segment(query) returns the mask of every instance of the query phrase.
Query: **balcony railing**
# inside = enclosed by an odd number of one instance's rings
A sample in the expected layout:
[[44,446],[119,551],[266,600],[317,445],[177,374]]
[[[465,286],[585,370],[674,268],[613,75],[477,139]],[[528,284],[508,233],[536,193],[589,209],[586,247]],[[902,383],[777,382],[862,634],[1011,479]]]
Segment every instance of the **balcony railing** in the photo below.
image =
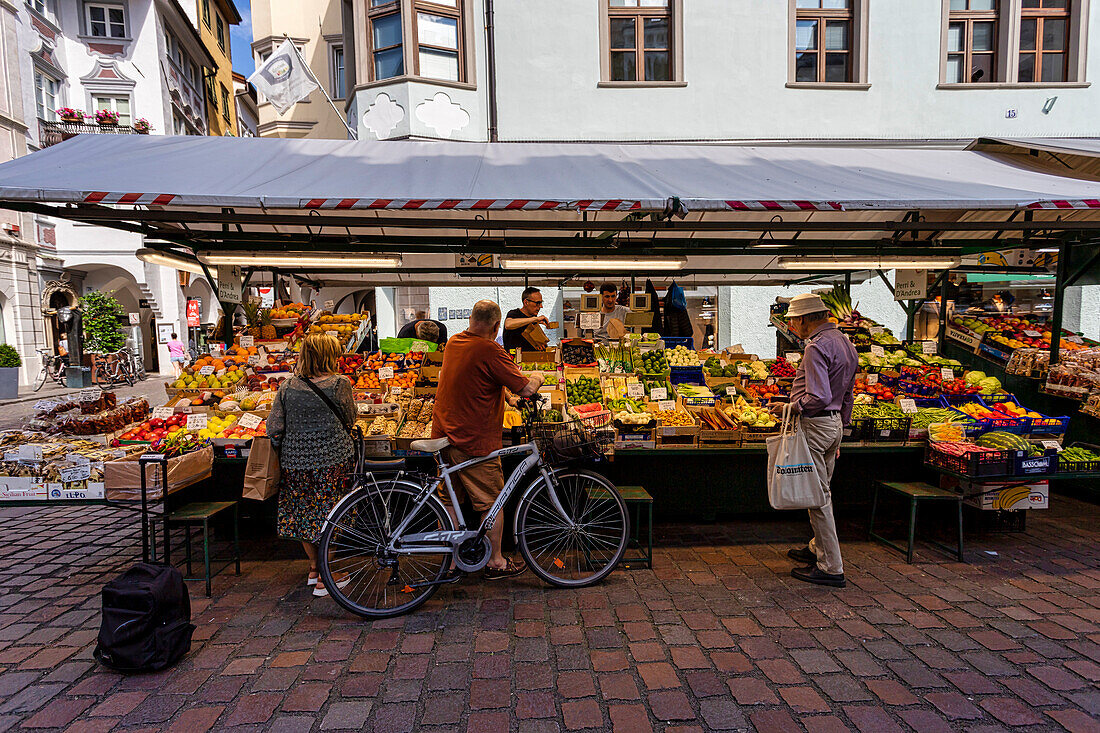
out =
[[44,148],[61,142],[79,134],[138,134],[131,126],[117,125],[103,125],[92,123],[57,121],[53,122],[39,119],[40,141],[40,147]]

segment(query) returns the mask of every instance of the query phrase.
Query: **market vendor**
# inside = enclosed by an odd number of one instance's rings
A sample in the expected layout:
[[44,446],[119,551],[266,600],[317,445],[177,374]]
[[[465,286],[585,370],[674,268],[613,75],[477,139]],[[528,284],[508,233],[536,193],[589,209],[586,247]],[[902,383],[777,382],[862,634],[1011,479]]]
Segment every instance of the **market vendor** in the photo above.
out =
[[[802,294],[792,298],[787,313],[789,326],[795,334],[806,341],[804,354],[798,366],[790,397],[790,409],[799,417],[825,498],[824,506],[808,509],[814,536],[806,547],[789,550],[788,556],[806,566],[793,568],[790,574],[797,579],[816,584],[841,587],[845,586],[841,554],[832,507],[830,485],[842,438],[843,427],[851,418],[855,376],[858,369],[858,356],[852,343],[828,318],[827,308],[818,295]],[[777,405],[772,409],[780,415],[785,406]]]
[[405,324],[397,334],[397,338],[414,338],[438,344],[445,344],[448,337],[447,327],[442,323],[431,319],[421,318]]
[[513,350],[518,349],[530,351],[545,351],[545,335],[541,345],[529,338],[531,333],[530,328],[538,329],[549,324],[549,320],[540,314],[544,301],[541,291],[534,287],[526,287],[522,293],[522,307],[510,310],[506,315],[502,335],[502,345],[507,350]]
[[600,287],[601,301],[601,327],[596,333],[596,338],[602,342],[610,340],[618,341],[626,332],[626,318],[630,311],[627,307],[617,304],[617,287],[610,283],[605,283]]

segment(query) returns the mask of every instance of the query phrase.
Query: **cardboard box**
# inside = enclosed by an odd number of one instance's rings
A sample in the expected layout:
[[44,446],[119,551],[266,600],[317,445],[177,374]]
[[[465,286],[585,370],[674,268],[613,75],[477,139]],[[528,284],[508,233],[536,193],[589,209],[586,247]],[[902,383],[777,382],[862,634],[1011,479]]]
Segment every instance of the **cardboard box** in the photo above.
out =
[[47,484],[38,482],[33,477],[21,477],[1,476],[0,481],[0,501],[10,501],[47,500],[48,494]]
[[[678,411],[685,412],[691,420],[692,424],[688,426],[668,426],[658,423],[656,430],[658,438],[662,437],[683,436],[697,436],[699,431],[699,426],[691,412],[686,409],[681,402],[677,398],[676,403]],[[652,414],[660,412],[658,403],[650,402],[646,406],[646,410]]]
[[101,500],[105,498],[105,484],[101,482],[86,482],[81,481],[67,484],[57,483],[46,484],[50,500]]
[[1049,481],[1034,481],[1025,483],[1009,478],[984,481],[973,481],[944,475],[941,479],[941,487],[950,490],[961,491],[965,497],[964,503],[982,510],[1018,511],[1028,509],[1049,509]]
[[[213,460],[213,446],[207,446],[203,449],[168,459],[168,493],[172,493],[211,476]],[[113,500],[141,500],[140,467],[138,460],[141,454],[128,458],[105,463],[104,468],[106,498]],[[147,495],[150,500],[162,500],[162,480],[159,466],[148,467],[146,476]]]

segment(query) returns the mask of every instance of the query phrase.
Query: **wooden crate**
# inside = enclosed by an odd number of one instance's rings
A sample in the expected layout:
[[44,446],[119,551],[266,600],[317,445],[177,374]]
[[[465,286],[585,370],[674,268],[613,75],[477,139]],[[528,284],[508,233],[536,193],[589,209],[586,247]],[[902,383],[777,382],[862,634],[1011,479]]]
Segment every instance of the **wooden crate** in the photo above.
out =
[[687,435],[674,435],[666,436],[658,435],[656,439],[656,448],[687,448],[698,447],[698,433]]

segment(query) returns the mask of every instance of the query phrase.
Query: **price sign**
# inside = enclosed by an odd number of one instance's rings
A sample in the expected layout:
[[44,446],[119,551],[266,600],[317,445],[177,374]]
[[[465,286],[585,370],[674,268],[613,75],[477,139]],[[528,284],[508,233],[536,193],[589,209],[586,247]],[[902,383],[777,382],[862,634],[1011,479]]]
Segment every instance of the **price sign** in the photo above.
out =
[[206,428],[208,421],[206,413],[192,414],[187,416],[186,426],[188,430],[200,430]]
[[339,339],[339,332],[332,330],[326,330],[324,333],[329,336]]
[[883,326],[872,326],[868,328],[871,335],[876,335],[883,334],[885,330]]
[[773,377],[769,377],[765,379],[766,385],[772,385],[776,384],[776,378]]
[[1068,342],[1078,344],[1083,344],[1084,342],[1080,336],[1076,335],[1065,336],[1065,340]]
[[801,361],[802,355],[800,352],[790,352],[786,354],[786,359],[790,362],[796,364]]
[[330,311],[334,310],[335,305],[332,299],[324,301],[323,306],[323,310]]
[[94,402],[100,399],[102,395],[102,391],[98,386],[81,390],[79,398],[81,402]]
[[248,364],[253,366],[261,364],[261,357],[257,354],[254,355],[250,355],[248,359]]
[[36,419],[31,419],[26,424],[27,428],[33,430],[43,430],[49,427],[49,423],[45,421]]
[[1053,440],[1041,440],[1040,443],[1045,449],[1052,449],[1060,452],[1062,448],[1061,444],[1057,441]]
[[400,387],[392,387],[390,390],[391,394],[396,395],[400,395],[403,391],[404,390]]
[[676,404],[674,400],[662,400],[658,402],[658,409],[662,411],[670,411],[674,410]]
[[250,348],[254,346],[254,336],[246,336],[242,335],[239,340],[239,343],[242,348]]
[[879,380],[879,375],[876,373],[871,373],[867,375],[867,384],[869,385],[873,384],[877,384]]
[[260,416],[253,413],[247,413],[242,416],[238,422],[239,427],[246,429],[256,429],[261,424],[262,420]]
[[18,460],[33,461],[41,461],[43,458],[42,446],[32,444],[20,445],[17,452]]
[[942,381],[946,382],[950,381],[954,381],[955,377],[954,371],[949,367],[942,367],[941,370],[941,377]]
[[386,366],[378,368],[378,378],[381,380],[386,380],[393,379],[394,375],[394,368],[391,366]]
[[883,357],[885,354],[884,350],[882,346],[876,344],[872,344],[870,348],[872,354],[877,357]]
[[903,413],[909,414],[913,414],[917,412],[917,408],[914,400],[910,398],[903,398],[899,400],[899,406]]
[[656,401],[660,401],[667,400],[667,388],[661,387],[653,387],[650,392],[650,399]]
[[40,411],[47,412],[52,410],[57,407],[57,403],[49,400],[40,400],[35,403],[34,408],[36,411]]
[[67,467],[60,468],[59,471],[62,483],[71,483],[79,481],[87,481],[91,476],[91,468],[90,464],[86,463]]
[[922,353],[926,355],[930,355],[935,354],[937,349],[937,345],[935,341],[922,341],[921,344]]
[[736,386],[731,385],[726,387],[726,394],[729,396],[735,396],[738,394]]
[[1032,330],[1025,330],[1023,334],[1031,338],[1041,338],[1042,333]]
[[201,367],[199,371],[200,375],[210,375],[214,373],[215,369],[214,365],[206,365]]
[[193,410],[192,406],[189,403],[184,405],[178,405],[174,408],[175,412],[182,414],[192,414]]
[[626,384],[626,393],[628,397],[635,399],[644,397],[644,386],[638,382],[631,382]]
[[582,330],[591,330],[596,331],[600,329],[601,325],[601,317],[600,313],[582,312],[579,316],[579,328]]
[[140,456],[139,460],[148,461],[156,461],[163,460],[165,457],[163,453],[145,453]]
[[173,407],[162,406],[153,409],[152,417],[156,419],[169,419],[173,414]]

